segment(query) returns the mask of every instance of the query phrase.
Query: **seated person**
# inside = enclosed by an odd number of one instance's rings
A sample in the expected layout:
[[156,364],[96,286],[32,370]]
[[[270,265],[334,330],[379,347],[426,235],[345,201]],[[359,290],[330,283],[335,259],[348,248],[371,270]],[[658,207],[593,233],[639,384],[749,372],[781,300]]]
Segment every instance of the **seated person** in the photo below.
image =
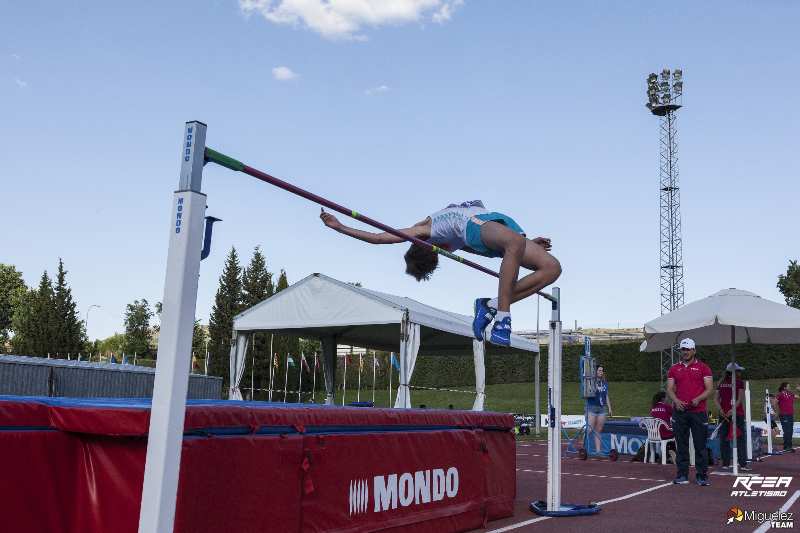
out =
[[[660,391],[654,395],[652,402],[651,411],[651,417],[663,420],[667,426],[660,426],[660,435],[662,439],[669,439],[674,437],[674,433],[671,426],[671,417],[674,409],[665,401],[667,395],[665,391]],[[671,461],[674,465],[675,459],[675,454],[674,450],[675,446],[674,442],[667,443],[668,453]]]

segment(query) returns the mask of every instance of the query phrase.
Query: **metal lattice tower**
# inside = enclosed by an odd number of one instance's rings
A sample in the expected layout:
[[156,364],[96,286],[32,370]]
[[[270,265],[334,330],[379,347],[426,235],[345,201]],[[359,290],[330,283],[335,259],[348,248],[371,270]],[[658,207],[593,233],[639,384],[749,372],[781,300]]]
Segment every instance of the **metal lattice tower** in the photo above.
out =
[[[673,74],[668,70],[663,70],[661,75],[651,74],[648,78],[648,108],[655,115],[660,117],[660,265],[661,315],[668,313],[683,305],[684,301],[679,176],[675,112],[682,106],[682,70],[675,70]],[[677,359],[678,348],[674,346],[669,350],[661,351],[661,386],[665,387],[668,371]]]

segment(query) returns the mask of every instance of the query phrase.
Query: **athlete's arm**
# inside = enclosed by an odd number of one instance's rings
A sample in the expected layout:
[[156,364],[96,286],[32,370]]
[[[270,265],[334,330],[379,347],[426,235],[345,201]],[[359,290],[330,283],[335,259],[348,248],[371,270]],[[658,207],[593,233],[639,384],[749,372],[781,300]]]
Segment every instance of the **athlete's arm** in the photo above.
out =
[[678,399],[675,393],[675,380],[671,378],[668,378],[667,385],[667,391],[668,395],[672,400],[674,405],[677,410],[683,411],[687,404],[684,402]]
[[[376,233],[360,230],[346,226],[338,221],[338,219],[332,214],[325,212],[323,207],[321,211],[320,218],[326,226],[338,232],[368,243],[375,244],[391,244],[403,242],[405,240],[387,232]],[[430,236],[430,218],[426,219],[409,228],[399,229],[399,231],[422,240],[427,240]]]
[[697,397],[692,400],[692,406],[695,407],[702,401],[708,398],[714,392],[713,383],[713,377],[704,377],[704,383],[705,389],[703,393]]

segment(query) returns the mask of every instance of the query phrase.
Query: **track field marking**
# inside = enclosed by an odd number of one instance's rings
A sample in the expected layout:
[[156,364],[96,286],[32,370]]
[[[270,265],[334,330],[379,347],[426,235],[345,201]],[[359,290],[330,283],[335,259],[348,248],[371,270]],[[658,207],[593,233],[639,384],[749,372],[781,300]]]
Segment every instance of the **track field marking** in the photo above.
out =
[[[592,477],[614,479],[620,479],[642,481],[651,481],[658,482],[665,481],[662,479],[638,478],[633,477],[613,476],[592,474],[574,473],[561,471],[562,475],[572,475],[577,476]],[[532,473],[541,473],[545,475],[546,471],[540,470],[520,469],[517,469],[517,471]]]
[[[786,512],[791,506],[800,496],[800,489],[793,494],[793,495],[779,510],[779,512]],[[768,520],[767,522],[762,523],[760,527],[755,530],[754,533],[762,533],[767,531],[771,528],[771,524]]]
[[624,496],[600,502],[598,502],[600,505],[614,502],[623,500],[639,495],[655,490],[669,486],[674,484],[670,482],[643,490]]
[[[540,521],[549,519],[554,517],[545,516],[536,518],[519,523],[507,526],[496,530],[492,530],[492,533],[500,533],[520,528]],[[599,502],[600,505],[613,502],[619,501],[661,488],[672,485],[672,483],[665,483],[667,484],[660,485],[624,496],[602,502]],[[798,491],[797,495],[800,491]]]

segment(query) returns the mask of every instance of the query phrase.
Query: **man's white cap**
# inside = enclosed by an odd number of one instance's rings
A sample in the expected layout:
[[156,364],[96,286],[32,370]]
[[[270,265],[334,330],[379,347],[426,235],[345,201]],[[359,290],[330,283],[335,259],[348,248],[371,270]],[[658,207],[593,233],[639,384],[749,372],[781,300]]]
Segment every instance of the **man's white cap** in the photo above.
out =
[[681,349],[686,348],[691,349],[695,349],[695,343],[692,339],[688,338],[686,338],[682,340],[681,339],[680,346]]
[[740,365],[733,363],[731,363],[727,365],[726,370],[729,372],[733,372],[734,370],[734,364],[735,366],[735,370],[743,370],[746,368],[739,366]]

